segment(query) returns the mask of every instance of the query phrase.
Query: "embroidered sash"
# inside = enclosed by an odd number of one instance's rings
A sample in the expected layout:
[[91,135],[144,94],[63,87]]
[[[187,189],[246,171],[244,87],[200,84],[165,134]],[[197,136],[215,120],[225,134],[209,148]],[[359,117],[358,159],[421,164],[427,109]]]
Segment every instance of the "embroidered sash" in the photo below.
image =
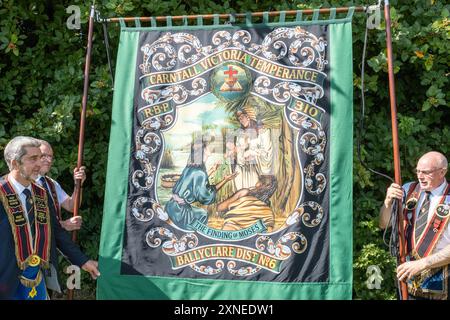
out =
[[49,268],[49,262],[51,242],[51,235],[50,214],[47,203],[46,190],[33,183],[31,184],[32,188],[32,196],[35,216],[34,219],[35,235],[33,241],[24,211],[19,198],[11,184],[6,177],[0,178],[0,198],[8,218],[11,228],[15,245],[15,250],[18,267],[23,270],[30,265],[31,260],[36,260],[36,255],[39,259],[39,266],[43,268]]
[[449,205],[444,203],[444,202],[450,190],[450,183],[446,189],[437,206],[435,210],[432,218],[428,221],[426,226],[424,230],[420,236],[417,243],[415,243],[415,229],[412,238],[412,242],[414,243],[414,247],[413,254],[418,258],[426,257],[432,252],[446,227],[448,223],[450,215]]
[[413,243],[411,242],[411,238],[413,234],[413,231],[415,223],[415,210],[417,206],[419,195],[420,186],[418,182],[411,183],[411,184],[408,190],[406,200],[406,204],[403,210],[403,218],[405,221],[404,228],[407,245],[407,254],[410,254],[413,249]]
[[44,178],[46,182],[49,187],[55,211],[57,214],[58,221],[61,221],[61,208],[58,199],[55,185],[52,179],[46,176]]
[[[408,225],[404,232],[408,232],[408,244],[410,247],[409,254],[411,260],[417,260],[425,257],[432,253],[438,241],[445,230],[450,218],[449,209],[449,203],[444,203],[450,191],[450,184],[448,184],[446,189],[435,210],[432,217],[428,222],[417,243],[415,243],[415,211],[419,197],[418,184],[410,187],[404,211],[404,215],[408,221]],[[445,266],[437,268],[428,269],[414,277],[412,281],[408,281],[408,291],[411,295],[431,299],[449,299],[448,291],[449,283],[449,266]]]

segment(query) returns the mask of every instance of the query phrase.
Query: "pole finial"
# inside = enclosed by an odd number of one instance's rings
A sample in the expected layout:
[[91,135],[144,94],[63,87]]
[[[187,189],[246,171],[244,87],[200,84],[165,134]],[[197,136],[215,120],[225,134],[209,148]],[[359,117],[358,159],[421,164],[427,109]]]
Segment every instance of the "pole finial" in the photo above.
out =
[[91,6],[90,15],[90,17],[95,18],[95,0],[94,2]]

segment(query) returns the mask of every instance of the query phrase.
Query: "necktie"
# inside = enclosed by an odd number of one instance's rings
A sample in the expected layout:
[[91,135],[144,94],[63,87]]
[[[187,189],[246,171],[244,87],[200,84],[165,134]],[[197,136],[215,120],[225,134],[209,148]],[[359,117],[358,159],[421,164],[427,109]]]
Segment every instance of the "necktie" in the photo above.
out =
[[29,221],[31,232],[33,238],[34,240],[34,235],[35,231],[34,226],[35,218],[33,201],[32,197],[31,192],[29,189],[25,189],[24,188],[23,193],[26,197],[25,205],[28,219]]
[[46,190],[49,195],[50,193],[48,186],[46,182],[45,177],[42,176],[39,180],[40,183],[42,187]]
[[424,229],[427,224],[428,213],[430,206],[430,198],[431,192],[427,191],[426,192],[426,196],[418,215],[415,225],[415,236],[416,244],[418,241],[420,236],[424,230]]

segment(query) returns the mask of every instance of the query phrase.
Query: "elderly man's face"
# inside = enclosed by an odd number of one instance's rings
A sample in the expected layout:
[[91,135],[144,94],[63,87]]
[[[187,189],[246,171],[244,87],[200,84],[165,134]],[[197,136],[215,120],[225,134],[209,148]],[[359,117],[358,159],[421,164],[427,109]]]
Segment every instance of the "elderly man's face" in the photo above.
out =
[[438,186],[442,184],[445,178],[446,168],[439,168],[439,162],[433,157],[427,156],[423,156],[419,161],[417,165],[416,170],[417,176],[422,190],[427,191],[431,191],[438,187]]
[[16,161],[15,169],[17,169],[22,177],[23,178],[28,181],[34,181],[39,174],[41,166],[41,152],[39,148],[35,147],[25,147],[26,154],[22,157],[20,161]]
[[44,144],[41,144],[40,149],[42,154],[41,161],[41,170],[40,174],[42,175],[46,175],[50,170],[53,162],[53,152],[52,148]]

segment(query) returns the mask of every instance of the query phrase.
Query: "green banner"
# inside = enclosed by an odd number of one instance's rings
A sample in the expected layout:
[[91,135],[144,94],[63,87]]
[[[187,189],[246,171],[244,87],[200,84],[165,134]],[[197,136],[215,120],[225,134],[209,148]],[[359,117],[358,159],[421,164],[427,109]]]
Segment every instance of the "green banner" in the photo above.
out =
[[122,28],[118,53],[99,264],[102,276],[98,280],[98,299],[352,299],[352,153],[353,124],[352,101],[352,47],[351,10],[347,18],[339,19],[241,25],[221,25],[162,28]]

